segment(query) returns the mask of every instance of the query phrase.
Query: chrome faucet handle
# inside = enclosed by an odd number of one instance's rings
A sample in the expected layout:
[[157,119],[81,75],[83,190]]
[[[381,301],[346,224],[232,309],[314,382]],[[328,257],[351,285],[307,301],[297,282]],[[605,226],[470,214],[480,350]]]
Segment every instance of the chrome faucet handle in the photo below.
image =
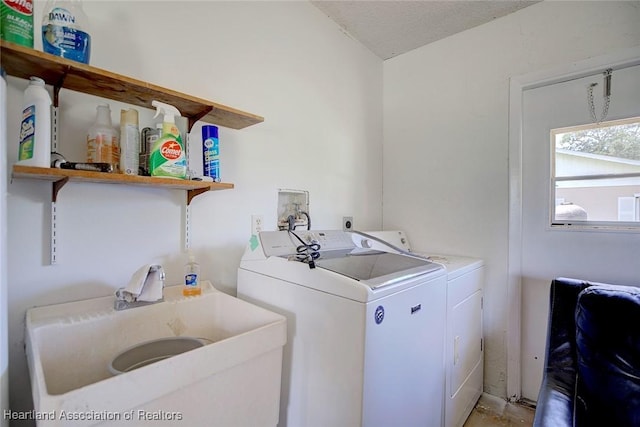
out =
[[149,271],[149,276],[151,273],[158,272],[159,274],[159,278],[162,282],[164,288],[165,273],[164,270],[162,266],[157,264],[155,265],[151,265]]
[[133,294],[125,290],[125,288],[120,288],[118,289],[117,289],[115,294],[116,298],[116,300],[125,302],[130,303],[135,302],[137,297]]
[[159,286],[162,296],[164,292],[165,278],[164,268],[160,265],[151,265],[148,272],[140,294],[145,291],[145,287],[152,286]]

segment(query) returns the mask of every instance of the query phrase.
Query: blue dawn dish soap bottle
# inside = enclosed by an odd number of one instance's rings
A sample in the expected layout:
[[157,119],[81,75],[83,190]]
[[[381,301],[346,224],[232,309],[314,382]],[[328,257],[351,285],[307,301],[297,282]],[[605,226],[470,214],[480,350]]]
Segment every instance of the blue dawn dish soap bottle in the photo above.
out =
[[88,64],[90,59],[91,43],[91,38],[88,32],[88,19],[84,11],[80,0],[49,0],[45,6],[42,24],[42,33],[43,51],[58,56],[83,63]]
[[220,182],[220,169],[219,150],[218,127],[211,125],[202,125],[203,155],[203,175],[210,177],[216,182]]

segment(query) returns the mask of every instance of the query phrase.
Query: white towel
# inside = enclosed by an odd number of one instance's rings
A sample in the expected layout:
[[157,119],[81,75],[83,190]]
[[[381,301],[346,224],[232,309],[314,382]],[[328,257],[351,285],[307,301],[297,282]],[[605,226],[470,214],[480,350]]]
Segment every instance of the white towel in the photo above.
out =
[[159,276],[160,272],[155,272],[150,275],[150,270],[153,264],[146,264],[139,268],[132,276],[127,286],[124,291],[129,293],[139,301],[146,301],[151,302],[159,300],[163,297],[163,283]]
[[132,276],[128,284],[125,289],[125,291],[137,297],[141,293],[151,266],[151,264],[147,264],[139,268]]

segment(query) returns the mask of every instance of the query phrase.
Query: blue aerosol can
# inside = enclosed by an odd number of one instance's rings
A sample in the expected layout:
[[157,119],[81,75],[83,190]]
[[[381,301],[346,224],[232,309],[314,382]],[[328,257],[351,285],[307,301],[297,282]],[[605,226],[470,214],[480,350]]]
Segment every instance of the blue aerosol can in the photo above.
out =
[[216,182],[220,182],[220,161],[219,150],[218,127],[211,125],[202,125],[203,155],[203,175],[210,177]]

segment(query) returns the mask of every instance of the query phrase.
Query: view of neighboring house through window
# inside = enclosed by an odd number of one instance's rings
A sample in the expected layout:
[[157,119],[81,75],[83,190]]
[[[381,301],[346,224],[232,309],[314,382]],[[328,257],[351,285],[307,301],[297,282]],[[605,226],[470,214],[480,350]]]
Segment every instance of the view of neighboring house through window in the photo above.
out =
[[640,117],[611,121],[570,128],[554,129],[551,133],[552,159],[552,199],[551,226],[560,226],[581,225],[601,228],[636,228],[640,230]]

